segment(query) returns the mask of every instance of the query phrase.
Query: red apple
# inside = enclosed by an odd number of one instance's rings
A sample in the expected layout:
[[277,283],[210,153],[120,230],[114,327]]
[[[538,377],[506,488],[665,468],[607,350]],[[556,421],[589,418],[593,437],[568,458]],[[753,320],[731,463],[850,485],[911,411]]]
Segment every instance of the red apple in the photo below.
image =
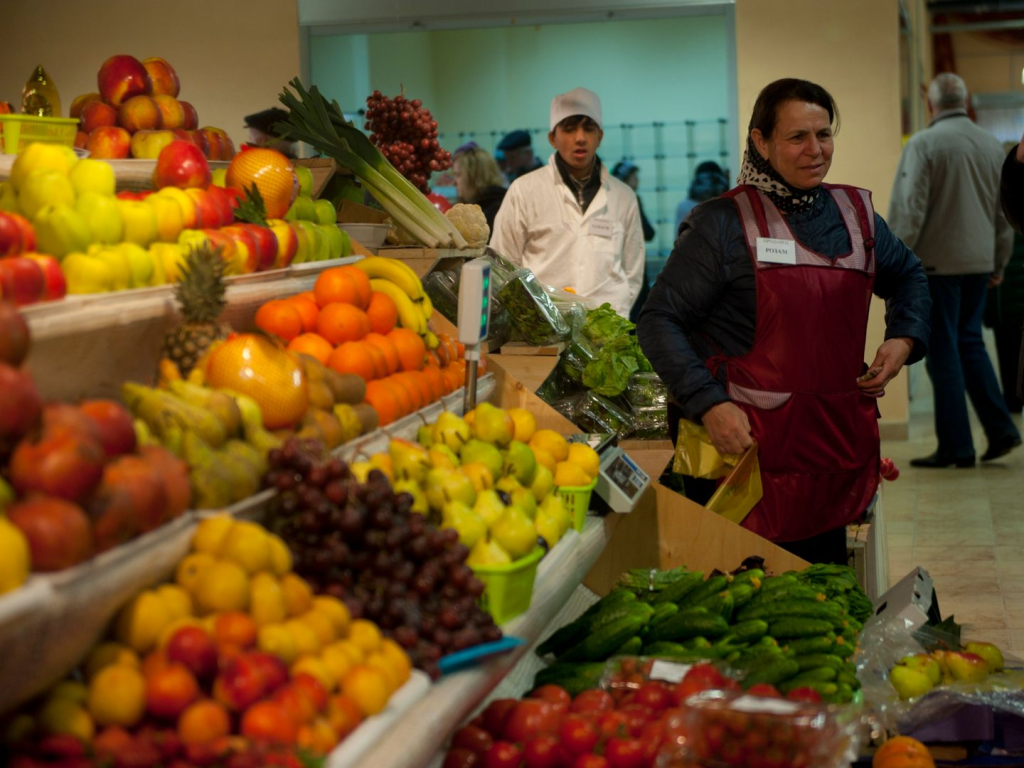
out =
[[14,219],[6,212],[0,211],[0,257],[18,254],[24,250],[23,238],[21,229]]
[[198,130],[190,129],[186,131],[189,135],[191,142],[201,150],[205,157],[209,157],[209,143],[205,134]]
[[184,129],[190,131],[194,131],[198,129],[198,115],[196,110],[192,104],[186,101],[180,101],[184,114]]
[[161,151],[175,139],[173,131],[165,130],[140,130],[132,135],[130,145],[131,157],[138,159],[157,159]]
[[107,59],[100,68],[97,79],[99,92],[105,101],[115,108],[134,96],[151,94],[152,84],[148,72],[140,61],[129,55],[116,55]]
[[257,242],[253,234],[245,228],[231,225],[222,227],[220,231],[233,239],[236,246],[236,263],[242,272],[247,274],[257,271],[260,261]]
[[168,95],[159,95],[152,97],[161,114],[161,124],[164,129],[182,129],[185,122],[185,114],[180,102],[172,96]]
[[49,402],[44,405],[42,412],[42,424],[43,430],[51,435],[61,432],[70,432],[100,444],[101,434],[98,424],[88,416],[77,406],[70,403],[60,402]]
[[156,529],[167,521],[167,495],[163,481],[158,471],[148,462],[138,456],[129,455],[118,457],[105,467],[100,490],[107,488],[123,489],[132,497],[132,504],[139,529],[143,533]]
[[219,204],[207,190],[193,187],[185,190],[186,194],[191,198],[195,205],[196,215],[195,229],[207,229],[219,226],[222,211]]
[[99,399],[83,401],[78,408],[82,413],[94,421],[98,427],[101,445],[109,458],[134,452],[136,447],[136,436],[131,413],[121,404],[112,400]]
[[234,264],[237,254],[237,247],[235,241],[227,234],[218,229],[203,229],[202,231],[207,237],[213,247],[221,249],[221,256],[229,270],[229,274],[236,273],[240,270],[230,271],[231,266]]
[[43,496],[32,496],[14,503],[7,511],[9,521],[19,528],[26,537],[30,548],[32,568],[36,571],[55,571],[73,566],[89,558],[93,552],[92,538],[88,519],[82,509],[76,505],[60,499]]
[[0,301],[0,363],[17,368],[27,356],[30,348],[30,334],[27,322],[22,315],[11,302]]
[[69,118],[79,118],[85,106],[94,101],[100,101],[102,98],[100,94],[95,92],[78,95],[72,102],[69,111]]
[[22,235],[23,251],[28,252],[35,251],[37,246],[36,234],[32,223],[22,215],[9,212],[7,212],[7,216],[13,219],[16,225],[21,229]]
[[169,639],[165,647],[165,651],[169,661],[184,664],[198,679],[203,680],[211,678],[216,673],[218,662],[218,655],[216,646],[210,634],[205,630],[196,626],[185,626],[174,632]]
[[214,699],[236,712],[241,712],[264,696],[265,690],[265,683],[261,670],[261,664],[244,655],[230,660],[223,668],[215,680],[213,690]]
[[250,651],[245,656],[258,666],[264,682],[264,695],[269,695],[288,682],[290,676],[288,667],[280,658],[272,654],[260,651]]
[[91,158],[104,159],[123,159],[128,157],[130,153],[131,134],[123,128],[116,126],[101,126],[90,132],[87,145]]
[[33,260],[24,256],[10,256],[0,259],[0,297],[12,301],[17,305],[21,306],[37,302],[43,298],[45,287],[45,281],[41,267]]
[[73,431],[60,429],[52,432],[44,431],[39,436],[23,438],[16,447],[11,457],[9,468],[9,478],[16,491],[23,495],[35,491],[74,502],[81,502],[92,492],[102,477],[105,455],[98,442]]
[[168,186],[174,186],[180,188],[205,188],[210,185],[211,175],[208,163],[197,147],[185,141],[175,140],[165,147],[160,153],[153,174],[153,186],[158,189]]
[[57,260],[53,256],[34,253],[26,253],[25,257],[33,260],[40,266],[44,277],[44,291],[42,300],[47,301],[57,300],[63,298],[67,292],[66,278]]
[[278,243],[276,235],[270,228],[248,223],[239,225],[250,231],[256,239],[259,258],[258,271],[268,270],[274,267],[278,254]]
[[74,143],[74,147],[78,149],[87,149],[88,134],[80,130],[76,132]]
[[94,101],[84,105],[80,118],[82,131],[88,134],[92,133],[95,129],[105,126],[113,126],[117,124],[118,113],[116,109],[101,101]]
[[219,134],[207,128],[203,128],[198,131],[205,139],[208,149],[206,155],[209,160],[214,161],[218,161],[222,159],[222,140]]
[[272,268],[283,268],[288,267],[296,255],[298,246],[298,237],[287,221],[281,220],[267,222],[277,241],[277,255]]
[[140,533],[133,497],[127,489],[115,486],[105,487],[102,483],[90,497],[85,509],[91,522],[95,552],[102,553],[133,539]]
[[167,519],[173,519],[180,516],[189,509],[191,496],[191,487],[189,483],[189,470],[186,463],[161,446],[151,445],[139,447],[139,455],[152,466],[156,468],[163,479],[167,498],[165,515]]
[[216,186],[211,184],[206,190],[215,203],[219,212],[218,226],[224,227],[230,225],[234,222],[234,196],[229,194],[225,188]]
[[0,445],[9,444],[19,440],[37,424],[42,411],[42,402],[30,372],[6,364],[0,364]]
[[118,110],[118,124],[131,133],[142,130],[156,130],[162,126],[162,113],[156,102],[151,96],[139,95],[131,98],[122,103]]
[[180,87],[179,79],[173,67],[165,60],[159,57],[151,57],[142,60],[142,64],[149,75],[152,87],[151,92],[154,96],[165,95],[172,97],[177,97]]

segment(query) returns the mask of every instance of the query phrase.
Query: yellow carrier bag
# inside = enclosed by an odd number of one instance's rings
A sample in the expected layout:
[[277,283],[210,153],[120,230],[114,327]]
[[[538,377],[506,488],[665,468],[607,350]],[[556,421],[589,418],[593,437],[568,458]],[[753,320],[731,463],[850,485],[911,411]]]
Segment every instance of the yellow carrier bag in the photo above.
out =
[[763,492],[760,475],[756,443],[742,454],[721,455],[712,443],[705,428],[685,419],[680,419],[672,472],[697,478],[708,479],[725,478],[705,507],[737,524],[741,523],[762,497]]

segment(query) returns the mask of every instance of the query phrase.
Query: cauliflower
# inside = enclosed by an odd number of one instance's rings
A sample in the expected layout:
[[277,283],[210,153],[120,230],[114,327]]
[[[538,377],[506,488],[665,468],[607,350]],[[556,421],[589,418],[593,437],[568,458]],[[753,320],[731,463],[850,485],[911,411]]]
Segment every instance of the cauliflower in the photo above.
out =
[[450,208],[445,214],[467,242],[469,248],[483,248],[487,244],[490,233],[490,229],[483,212],[479,205],[471,204],[465,204],[459,203]]

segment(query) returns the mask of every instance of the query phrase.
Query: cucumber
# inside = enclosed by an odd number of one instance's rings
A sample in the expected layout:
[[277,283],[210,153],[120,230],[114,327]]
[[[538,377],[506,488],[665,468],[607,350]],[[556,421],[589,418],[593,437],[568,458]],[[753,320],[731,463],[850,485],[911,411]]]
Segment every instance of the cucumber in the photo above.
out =
[[689,593],[684,600],[676,602],[681,608],[698,605],[704,600],[726,589],[728,585],[728,578],[723,575],[709,577],[701,586]]
[[703,583],[704,572],[697,571],[684,574],[667,587],[656,594],[651,602],[655,605],[667,602],[678,604]]
[[800,638],[821,635],[829,631],[832,626],[831,622],[823,619],[805,618],[783,618],[770,623],[768,633],[775,638]]
[[847,685],[852,691],[860,690],[861,685],[857,677],[846,670],[840,670],[835,681],[838,683]]
[[732,596],[735,608],[739,608],[747,604],[754,597],[756,590],[752,584],[748,583],[742,583],[738,584],[734,582],[728,590]]
[[785,575],[773,576],[762,579],[761,590],[759,591],[763,594],[767,594],[778,589],[801,584],[794,574],[783,574]]
[[708,639],[702,636],[698,636],[687,640],[684,644],[688,650],[701,650],[711,648],[712,644]]
[[828,667],[838,672],[842,670],[845,662],[837,656],[830,654],[806,654],[808,655],[798,656],[795,659],[800,666],[801,672],[821,667]]
[[835,697],[838,691],[838,685],[832,682],[816,681],[794,683],[792,680],[788,680],[778,686],[781,693],[786,694],[794,690],[801,688],[809,688],[817,692],[827,701],[831,697]]
[[660,641],[645,645],[642,650],[644,656],[675,655],[679,655],[687,653],[689,649],[682,644],[678,643],[664,641]]
[[792,584],[768,591],[763,587],[751,602],[758,604],[788,600],[811,600],[823,603],[826,599],[825,594],[813,586],[801,584]]
[[835,655],[841,658],[846,659],[852,656],[855,652],[855,646],[852,644],[845,641],[843,637],[838,637],[835,642],[831,652]]
[[738,643],[753,643],[759,641],[766,636],[769,626],[767,622],[759,619],[745,621],[732,625],[728,637],[732,638]]
[[655,625],[677,613],[679,609],[677,605],[670,602],[653,604],[653,612],[649,619],[648,626],[650,627]]
[[606,660],[618,648],[641,629],[647,623],[647,618],[637,614],[630,614],[617,619],[590,633],[588,637],[559,657],[558,662],[574,662]]
[[821,666],[798,673],[786,682],[798,682],[802,683],[815,682],[831,682],[835,681],[838,675],[836,669],[826,666]]
[[753,568],[734,575],[732,583],[733,586],[744,584],[756,584],[758,589],[765,579],[765,572],[761,569]]
[[799,671],[799,666],[794,660],[786,658],[773,658],[768,660],[763,664],[755,667],[749,671],[742,681],[742,687],[747,688],[759,683],[764,683],[775,685],[791,677]]
[[837,693],[835,694],[837,703],[849,703],[853,698],[855,689],[843,682],[836,681]]
[[727,589],[722,591],[708,597],[696,603],[691,604],[692,607],[705,607],[710,615],[721,615],[727,622],[731,616],[734,605],[734,600],[732,594]]
[[834,640],[822,635],[821,637],[810,637],[795,639],[790,641],[786,644],[789,651],[796,656],[818,653],[831,653],[834,646]]
[[544,685],[553,684],[563,687],[574,696],[581,691],[597,687],[604,672],[605,662],[595,663],[558,663],[537,672],[534,679],[533,687],[538,688]]
[[626,641],[613,652],[612,656],[633,656],[637,655],[641,652],[643,645],[643,641],[639,636],[635,635]]
[[826,602],[820,602],[813,600],[789,599],[764,603],[751,604],[744,607],[737,615],[737,619],[741,620],[756,619],[766,619],[771,620],[788,617],[799,618],[816,618],[829,620],[835,629],[844,629],[843,623],[835,624],[836,620],[841,618],[838,613],[839,608]]
[[679,613],[662,622],[648,634],[651,641],[665,640],[676,641],[699,636],[718,638],[727,633],[729,629],[727,622],[721,616],[697,615],[681,611]]
[[628,590],[619,588],[612,591],[607,595],[599,600],[573,622],[559,629],[538,646],[536,652],[538,656],[543,656],[549,653],[558,656],[586,638],[590,629],[593,618],[604,612],[629,604],[636,604],[636,595]]

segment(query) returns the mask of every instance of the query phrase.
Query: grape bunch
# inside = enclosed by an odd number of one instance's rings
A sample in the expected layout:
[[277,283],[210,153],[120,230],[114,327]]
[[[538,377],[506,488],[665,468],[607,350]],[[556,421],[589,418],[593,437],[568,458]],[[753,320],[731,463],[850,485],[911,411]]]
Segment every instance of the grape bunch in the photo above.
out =
[[345,602],[354,618],[370,618],[407,651],[415,665],[435,678],[439,676],[438,661],[445,654],[502,638],[500,630],[476,602],[485,587],[465,562],[469,552],[452,529],[437,529],[421,515],[411,512],[412,496],[393,492],[385,475],[374,469],[364,485],[356,482],[344,460],[324,455],[320,443],[292,439],[281,448],[270,452],[265,485],[279,491],[273,527],[292,550],[295,571],[309,582],[315,593],[334,596]]
[[425,194],[429,192],[428,181],[431,173],[448,169],[452,165],[449,152],[441,148],[437,136],[437,123],[419,99],[407,100],[403,94],[390,99],[377,91],[367,98],[366,121],[363,127],[371,133],[369,138],[400,173]]

